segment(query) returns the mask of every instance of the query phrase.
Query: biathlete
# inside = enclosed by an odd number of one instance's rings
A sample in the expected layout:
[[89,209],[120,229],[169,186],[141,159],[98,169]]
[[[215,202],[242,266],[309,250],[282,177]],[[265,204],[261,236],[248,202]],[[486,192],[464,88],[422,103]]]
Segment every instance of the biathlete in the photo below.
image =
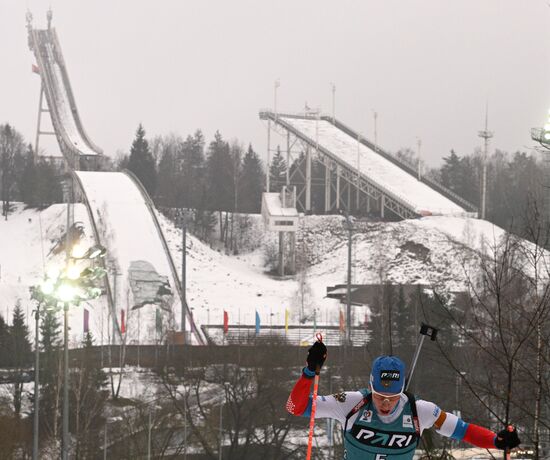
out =
[[[405,390],[405,366],[402,360],[394,356],[380,356],[373,361],[371,370],[369,387],[358,391],[344,392],[329,396],[318,396],[316,403],[315,418],[331,418],[339,421],[343,431],[345,460],[387,459],[398,460],[409,460],[413,457],[423,431],[434,426],[439,434],[460,441],[464,441],[474,446],[488,449],[493,448],[510,450],[518,446],[520,442],[516,429],[511,427],[497,433],[477,425],[465,422],[452,413],[443,411],[434,403],[416,398]],[[286,405],[287,411],[294,415],[310,417],[312,404],[311,387],[316,370],[320,370],[325,361],[327,353],[326,346],[319,340],[308,351],[307,364],[291,392]]]

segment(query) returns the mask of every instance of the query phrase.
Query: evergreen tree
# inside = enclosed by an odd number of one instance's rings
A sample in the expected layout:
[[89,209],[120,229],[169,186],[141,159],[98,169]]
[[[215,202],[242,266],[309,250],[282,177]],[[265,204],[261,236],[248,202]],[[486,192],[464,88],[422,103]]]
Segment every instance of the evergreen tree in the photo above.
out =
[[31,345],[28,337],[29,333],[19,300],[17,302],[13,312],[12,325],[10,329],[10,338],[12,345],[11,350],[11,367],[14,368],[17,381],[13,384],[14,410],[15,414],[19,416],[21,409],[23,387],[23,371],[31,363]]
[[193,211],[193,218],[194,232],[204,241],[208,241],[216,225],[217,218],[215,212],[207,210],[202,205]]
[[117,151],[116,156],[114,160],[114,170],[117,171],[122,171],[126,169],[128,169],[129,159],[129,154],[123,151]]
[[20,162],[25,150],[23,138],[19,133],[8,124],[0,125],[0,193],[2,201],[2,215],[7,219],[10,208],[10,201],[14,198],[14,194],[17,189],[17,166]]
[[75,458],[92,458],[100,452],[96,446],[100,445],[100,435],[105,422],[103,414],[109,391],[105,388],[107,384],[107,378],[93,352],[93,335],[89,332],[85,335],[82,345],[83,350],[75,368],[71,370],[70,385],[70,426],[75,437]]
[[40,412],[41,432],[54,438],[58,437],[60,429],[60,412],[62,400],[61,390],[62,388],[62,363],[61,340],[61,326],[56,314],[56,310],[44,309],[40,326],[41,338],[40,343],[42,351],[40,363]]
[[278,145],[276,153],[272,159],[269,170],[270,178],[270,191],[275,192],[280,192],[282,187],[286,184],[286,175],[287,167],[286,162],[283,157],[279,146]]
[[204,210],[206,200],[204,182],[204,148],[205,144],[204,137],[201,131],[197,130],[193,136],[188,136],[182,146],[181,154],[183,163],[181,179],[180,206],[190,208],[199,209],[202,205]]
[[179,139],[167,139],[162,143],[158,171],[158,186],[156,192],[157,201],[162,205],[168,207],[174,207],[178,206],[178,190],[181,181],[180,166],[178,157]]
[[261,209],[261,198],[264,187],[265,177],[261,161],[250,144],[243,160],[242,171],[239,181],[238,186],[239,205],[238,210],[244,213],[259,213]]
[[[226,241],[229,219],[227,213],[234,210],[235,191],[234,170],[233,161],[231,157],[229,144],[223,140],[221,135],[217,130],[214,140],[210,143],[206,163],[208,194],[207,198],[209,209],[218,211],[219,225],[220,229],[219,234],[220,241]],[[222,212],[225,211],[225,218]]]
[[209,145],[208,156],[206,163],[208,182],[208,200],[210,209],[220,211],[232,211],[234,206],[234,183],[233,162],[231,158],[229,144],[224,140],[218,130],[214,139]]
[[481,177],[480,173],[482,166],[480,156],[466,156],[460,159],[460,172],[458,192],[459,195],[471,203],[478,205],[481,203]]
[[34,153],[31,145],[29,144],[25,157],[25,163],[21,178],[20,188],[22,201],[28,205],[33,206],[36,204],[37,173],[34,160]]
[[395,322],[394,329],[396,333],[395,339],[396,345],[404,345],[406,338],[410,336],[410,332],[414,327],[411,323],[411,317],[409,307],[407,304],[403,285],[399,285],[398,296],[394,311]]
[[10,364],[12,353],[12,343],[10,337],[9,328],[4,319],[0,314],[0,350],[3,350],[0,354],[0,367],[8,367]]
[[238,185],[242,175],[242,154],[243,150],[241,145],[237,142],[234,142],[230,148],[230,154],[232,162],[233,176],[233,186],[234,200],[233,211],[237,212],[239,205],[239,201],[240,197],[238,192],[240,187]]
[[130,155],[128,162],[128,169],[134,173],[141,182],[151,197],[153,196],[156,188],[156,168],[155,161],[149,148],[148,142],[145,138],[145,131],[140,123],[136,132],[136,136],[132,144]]
[[54,203],[60,203],[63,199],[63,194],[59,178],[59,174],[54,165],[46,159],[40,159],[37,163],[37,178],[34,201],[36,206],[42,207],[49,206]]
[[29,206],[36,207],[48,206],[54,203],[62,202],[63,197],[58,172],[53,164],[46,159],[41,158],[35,162],[34,152],[30,144],[27,149],[19,182],[20,198],[23,202]]
[[440,174],[441,182],[444,186],[457,193],[460,189],[461,169],[460,158],[452,149],[450,156],[442,158],[444,163],[440,170]]

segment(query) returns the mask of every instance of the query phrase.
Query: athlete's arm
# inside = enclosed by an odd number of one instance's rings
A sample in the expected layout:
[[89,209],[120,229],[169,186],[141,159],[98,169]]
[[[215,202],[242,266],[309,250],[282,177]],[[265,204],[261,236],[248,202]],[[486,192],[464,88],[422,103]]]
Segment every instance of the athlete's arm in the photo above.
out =
[[[362,392],[346,392],[335,396],[317,396],[315,418],[332,418],[338,420],[343,423],[347,415],[351,410],[363,397]],[[303,371],[301,376],[294,386],[286,403],[286,409],[290,414],[308,417],[311,415],[312,400],[311,389],[315,373],[311,371],[306,367]]]
[[421,430],[434,426],[439,434],[460,441],[464,441],[477,447],[486,448],[495,448],[495,442],[496,434],[492,431],[477,425],[465,422],[454,414],[443,411],[435,404],[427,401],[419,400],[416,403]]

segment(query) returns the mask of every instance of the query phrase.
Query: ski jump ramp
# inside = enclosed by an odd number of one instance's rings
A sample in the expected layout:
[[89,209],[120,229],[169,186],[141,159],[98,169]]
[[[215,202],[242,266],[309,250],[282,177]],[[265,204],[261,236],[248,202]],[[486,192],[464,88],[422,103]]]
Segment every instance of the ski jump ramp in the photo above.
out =
[[275,127],[291,135],[319,156],[329,172],[335,173],[354,187],[358,188],[369,197],[382,202],[381,207],[386,207],[402,218],[411,218],[430,215],[437,215],[461,217],[477,217],[477,209],[472,205],[451,191],[434,181],[424,177],[419,178],[417,172],[409,165],[403,163],[397,158],[370,142],[359,134],[332,117],[307,114],[303,115],[276,113],[269,111],[261,111],[259,117],[273,123]]
[[57,140],[77,188],[77,195],[86,205],[96,242],[107,248],[106,267],[108,272],[105,285],[114,343],[147,344],[163,342],[170,332],[180,331],[184,313],[196,344],[206,344],[203,334],[196,326],[184,298],[175,265],[160,227],[152,201],[138,180],[130,173],[81,171],[100,167],[102,152],[88,137],[79,116],[62,53],[55,29],[36,30],[28,22],[29,47],[35,56],[42,84],[41,95],[45,96]]

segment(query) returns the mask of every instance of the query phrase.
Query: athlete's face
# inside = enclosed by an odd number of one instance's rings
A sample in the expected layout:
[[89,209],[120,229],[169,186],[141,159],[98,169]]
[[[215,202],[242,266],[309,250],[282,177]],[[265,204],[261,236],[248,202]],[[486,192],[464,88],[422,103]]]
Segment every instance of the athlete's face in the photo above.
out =
[[375,407],[379,415],[388,415],[392,412],[399,402],[401,394],[393,394],[374,392],[373,390],[372,395],[372,400]]

